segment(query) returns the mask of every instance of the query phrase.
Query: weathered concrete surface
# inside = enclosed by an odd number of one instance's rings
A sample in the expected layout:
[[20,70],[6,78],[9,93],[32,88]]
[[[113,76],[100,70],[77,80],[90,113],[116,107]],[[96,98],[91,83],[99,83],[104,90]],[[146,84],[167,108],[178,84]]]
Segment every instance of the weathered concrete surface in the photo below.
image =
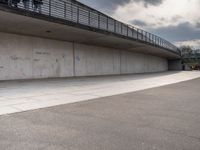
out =
[[70,42],[54,40],[47,39],[13,34],[3,33],[0,32],[0,80],[25,79],[47,78],[58,77],[88,76],[103,75],[126,74],[135,73],[154,72],[158,72],[167,71],[168,69],[167,59],[149,55],[145,54],[141,54],[130,51],[123,51],[118,49],[108,48],[96,46],[87,45]]
[[160,72],[168,70],[168,65],[166,59],[153,56],[150,56],[137,53],[133,53],[129,51],[121,51],[121,72],[122,74],[139,73],[157,72]]
[[39,78],[60,77],[66,77],[73,76],[73,54],[72,43],[53,40],[38,38],[27,36],[21,36],[13,34],[0,33],[0,80],[25,79]]
[[118,50],[102,47],[92,46],[80,44],[75,44],[75,75],[78,76],[82,76],[101,75],[106,75],[111,74],[109,75],[117,74],[121,74],[120,71],[120,50]]
[[0,82],[0,115],[4,115],[19,112],[49,107],[66,104],[77,102],[84,101],[97,98],[122,94],[152,88],[158,87],[190,80],[197,78],[200,78],[200,72],[163,72],[165,73],[143,74],[131,75],[109,76],[89,77],[85,77],[61,79],[30,80],[20,81],[6,81]]
[[127,74],[140,73],[161,72],[166,71],[168,70],[168,66],[167,61],[165,58],[161,58],[149,55],[146,55],[138,53],[134,53],[130,51],[124,51],[113,49],[105,48],[103,47],[91,46],[80,44],[75,44],[75,70],[76,76],[83,76],[98,75]]
[[3,150],[73,150],[200,150],[200,98],[199,89],[200,91],[200,79],[190,81],[163,87],[132,93],[104,98],[51,108],[38,110],[0,117],[0,148]]

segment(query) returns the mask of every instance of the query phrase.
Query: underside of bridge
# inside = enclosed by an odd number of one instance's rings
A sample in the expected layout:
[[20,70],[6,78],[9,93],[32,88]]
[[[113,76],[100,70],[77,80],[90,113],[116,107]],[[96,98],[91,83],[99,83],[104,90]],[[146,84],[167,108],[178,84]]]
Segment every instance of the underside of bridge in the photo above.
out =
[[89,27],[89,26],[53,17],[48,17],[45,15],[20,9],[12,8],[8,7],[3,4],[0,8],[0,80],[25,79],[47,78],[56,77],[90,76],[103,75],[113,75],[124,74],[141,73],[166,71],[170,68],[168,62],[180,59],[180,54],[176,51],[168,49],[143,41],[134,40],[134,39],[100,29]]

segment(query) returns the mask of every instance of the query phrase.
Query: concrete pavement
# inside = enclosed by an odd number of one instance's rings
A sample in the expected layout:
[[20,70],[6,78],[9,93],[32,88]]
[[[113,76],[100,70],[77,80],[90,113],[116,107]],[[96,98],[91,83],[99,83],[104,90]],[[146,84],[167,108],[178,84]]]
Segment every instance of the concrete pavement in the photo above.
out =
[[77,102],[82,101],[109,96],[127,93],[142,90],[171,84],[189,80],[194,79],[200,77],[200,72],[162,72],[164,73],[144,74],[117,76],[94,77],[82,78],[72,78],[37,80],[11,81],[0,82],[0,115],[10,114],[13,113],[31,110],[65,104]]
[[65,105],[48,108],[3,116],[0,117],[0,149],[5,150],[200,150],[200,104],[200,78],[197,79],[166,86],[125,94],[113,96],[87,101]]

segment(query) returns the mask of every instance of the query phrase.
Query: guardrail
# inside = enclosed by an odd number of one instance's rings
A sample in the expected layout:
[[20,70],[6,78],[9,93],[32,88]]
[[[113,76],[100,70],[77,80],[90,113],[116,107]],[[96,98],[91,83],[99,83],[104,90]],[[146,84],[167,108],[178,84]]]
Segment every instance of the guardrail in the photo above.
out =
[[178,48],[169,42],[155,35],[135,27],[121,22],[114,19],[100,12],[83,5],[80,5],[69,0],[42,0],[42,3],[38,3],[37,6],[35,2],[39,0],[28,0],[27,3],[20,2],[16,2],[19,0],[0,0],[1,3],[6,3],[8,6],[33,12],[43,14],[49,16],[54,17],[65,20],[70,21],[91,27],[107,31],[124,36],[137,40],[149,43],[153,45],[167,49],[175,52],[179,54],[180,54],[180,52]]
[[183,57],[181,58],[186,59],[191,59],[189,58],[194,59],[200,59],[200,54],[185,54],[181,56]]

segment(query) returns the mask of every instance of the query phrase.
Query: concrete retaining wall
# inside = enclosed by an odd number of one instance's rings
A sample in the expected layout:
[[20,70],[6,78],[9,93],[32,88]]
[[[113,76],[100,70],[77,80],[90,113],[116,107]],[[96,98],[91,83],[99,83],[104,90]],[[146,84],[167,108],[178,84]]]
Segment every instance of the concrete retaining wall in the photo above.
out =
[[40,78],[61,77],[84,76],[102,75],[125,74],[134,73],[157,72],[164,71],[168,70],[168,64],[166,59],[148,55],[141,54],[125,51],[102,47],[92,46],[68,42],[45,39],[34,37],[24,36],[4,33],[0,33],[0,80],[25,79]]
[[76,76],[86,76],[95,75],[120,74],[120,51],[118,50],[101,47],[94,46],[90,46],[79,44],[75,44],[75,72]]
[[139,73],[156,72],[160,72],[169,70],[168,69],[168,65],[166,59],[153,56],[149,55],[147,55],[136,53],[124,51],[122,51],[121,54],[121,72],[122,74]]
[[64,77],[73,76],[73,56],[72,43],[56,41],[52,40],[38,38],[32,37],[9,34],[0,33],[0,80],[21,79],[41,78],[58,77]]

